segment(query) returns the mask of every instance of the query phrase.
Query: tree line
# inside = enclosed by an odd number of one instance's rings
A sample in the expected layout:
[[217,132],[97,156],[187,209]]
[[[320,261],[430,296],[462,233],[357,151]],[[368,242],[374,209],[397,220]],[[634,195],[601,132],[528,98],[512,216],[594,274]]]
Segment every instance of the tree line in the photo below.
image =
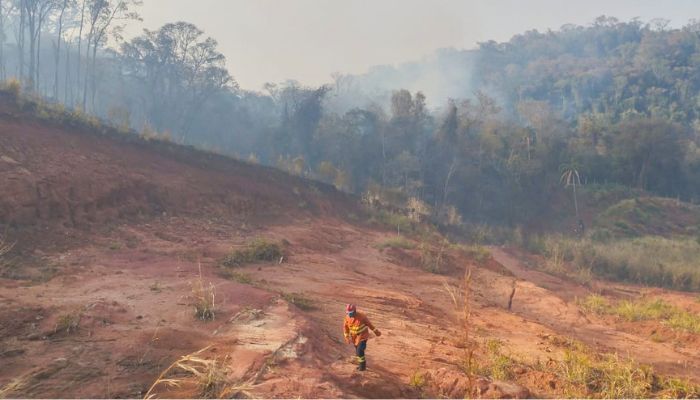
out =
[[122,35],[124,25],[139,18],[137,0],[0,0],[0,75],[18,77],[25,88],[72,107],[92,112],[125,127],[153,131],[167,138],[286,169],[290,172],[330,182],[346,192],[367,193],[398,203],[421,204],[445,224],[465,220],[522,224],[548,213],[552,195],[561,190],[562,172],[576,171],[579,183],[620,185],[695,202],[700,196],[700,151],[697,146],[700,123],[700,24],[693,21],[680,29],[671,29],[661,20],[644,23],[637,20],[623,22],[603,16],[588,26],[565,26],[556,31],[523,33],[504,43],[485,42],[466,57],[447,52],[447,58],[471,65],[459,84],[469,81],[469,94],[463,98],[427,99],[423,92],[397,88],[377,94],[350,88],[364,77],[336,74],[330,84],[311,88],[294,81],[266,84],[260,91],[240,90],[214,40],[190,22],[175,22],[126,40]]

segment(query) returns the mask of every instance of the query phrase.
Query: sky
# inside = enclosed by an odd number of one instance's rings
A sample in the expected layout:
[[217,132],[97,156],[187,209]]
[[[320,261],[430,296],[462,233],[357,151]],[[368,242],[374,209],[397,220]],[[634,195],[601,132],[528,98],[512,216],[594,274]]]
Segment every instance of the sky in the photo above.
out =
[[681,26],[692,18],[700,18],[700,0],[396,0],[145,0],[140,10],[144,22],[129,27],[129,35],[139,34],[142,28],[155,29],[168,22],[185,21],[193,23],[219,42],[219,50],[227,57],[229,70],[243,89],[259,90],[265,82],[281,82],[292,78],[310,86],[328,82],[333,72],[358,74],[375,65],[396,64],[419,59],[440,48],[470,49],[487,40],[506,41],[514,35],[532,29],[556,29],[567,23],[587,25],[600,15],[612,16],[624,21],[637,17],[646,22],[657,17],[670,20],[672,26]]

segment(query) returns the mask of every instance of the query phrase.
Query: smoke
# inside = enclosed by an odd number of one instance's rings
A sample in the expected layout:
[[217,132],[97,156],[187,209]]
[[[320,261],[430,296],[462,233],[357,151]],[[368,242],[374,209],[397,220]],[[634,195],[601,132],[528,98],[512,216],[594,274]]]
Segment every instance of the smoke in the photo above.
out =
[[478,50],[459,50],[452,48],[444,48],[436,51],[420,60],[393,65],[382,65],[371,67],[367,73],[358,75],[334,74],[333,93],[327,104],[328,109],[337,112],[343,112],[356,107],[366,107],[370,102],[386,106],[394,90],[404,89],[414,92],[422,92],[427,98],[428,107],[434,109],[442,107],[448,99],[471,98],[476,87],[474,80]]

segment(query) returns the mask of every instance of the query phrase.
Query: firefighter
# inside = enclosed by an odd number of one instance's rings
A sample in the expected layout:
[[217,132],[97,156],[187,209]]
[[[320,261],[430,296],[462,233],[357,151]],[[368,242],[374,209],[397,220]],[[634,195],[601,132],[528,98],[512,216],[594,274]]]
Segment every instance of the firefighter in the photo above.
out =
[[373,326],[365,314],[356,311],[356,306],[349,303],[346,307],[346,314],[343,327],[344,335],[346,343],[352,343],[355,347],[358,364],[357,371],[364,371],[366,367],[365,351],[369,337],[369,330],[372,330],[376,336],[381,336],[381,332]]

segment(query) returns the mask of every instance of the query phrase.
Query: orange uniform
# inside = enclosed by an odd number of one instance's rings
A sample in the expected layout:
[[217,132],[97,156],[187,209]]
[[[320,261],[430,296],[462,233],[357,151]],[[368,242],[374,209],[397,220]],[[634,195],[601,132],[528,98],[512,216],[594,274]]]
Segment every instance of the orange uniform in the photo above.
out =
[[375,328],[364,313],[356,312],[353,318],[346,315],[344,321],[343,329],[346,340],[350,338],[356,347],[362,342],[369,339],[369,330],[375,331]]

